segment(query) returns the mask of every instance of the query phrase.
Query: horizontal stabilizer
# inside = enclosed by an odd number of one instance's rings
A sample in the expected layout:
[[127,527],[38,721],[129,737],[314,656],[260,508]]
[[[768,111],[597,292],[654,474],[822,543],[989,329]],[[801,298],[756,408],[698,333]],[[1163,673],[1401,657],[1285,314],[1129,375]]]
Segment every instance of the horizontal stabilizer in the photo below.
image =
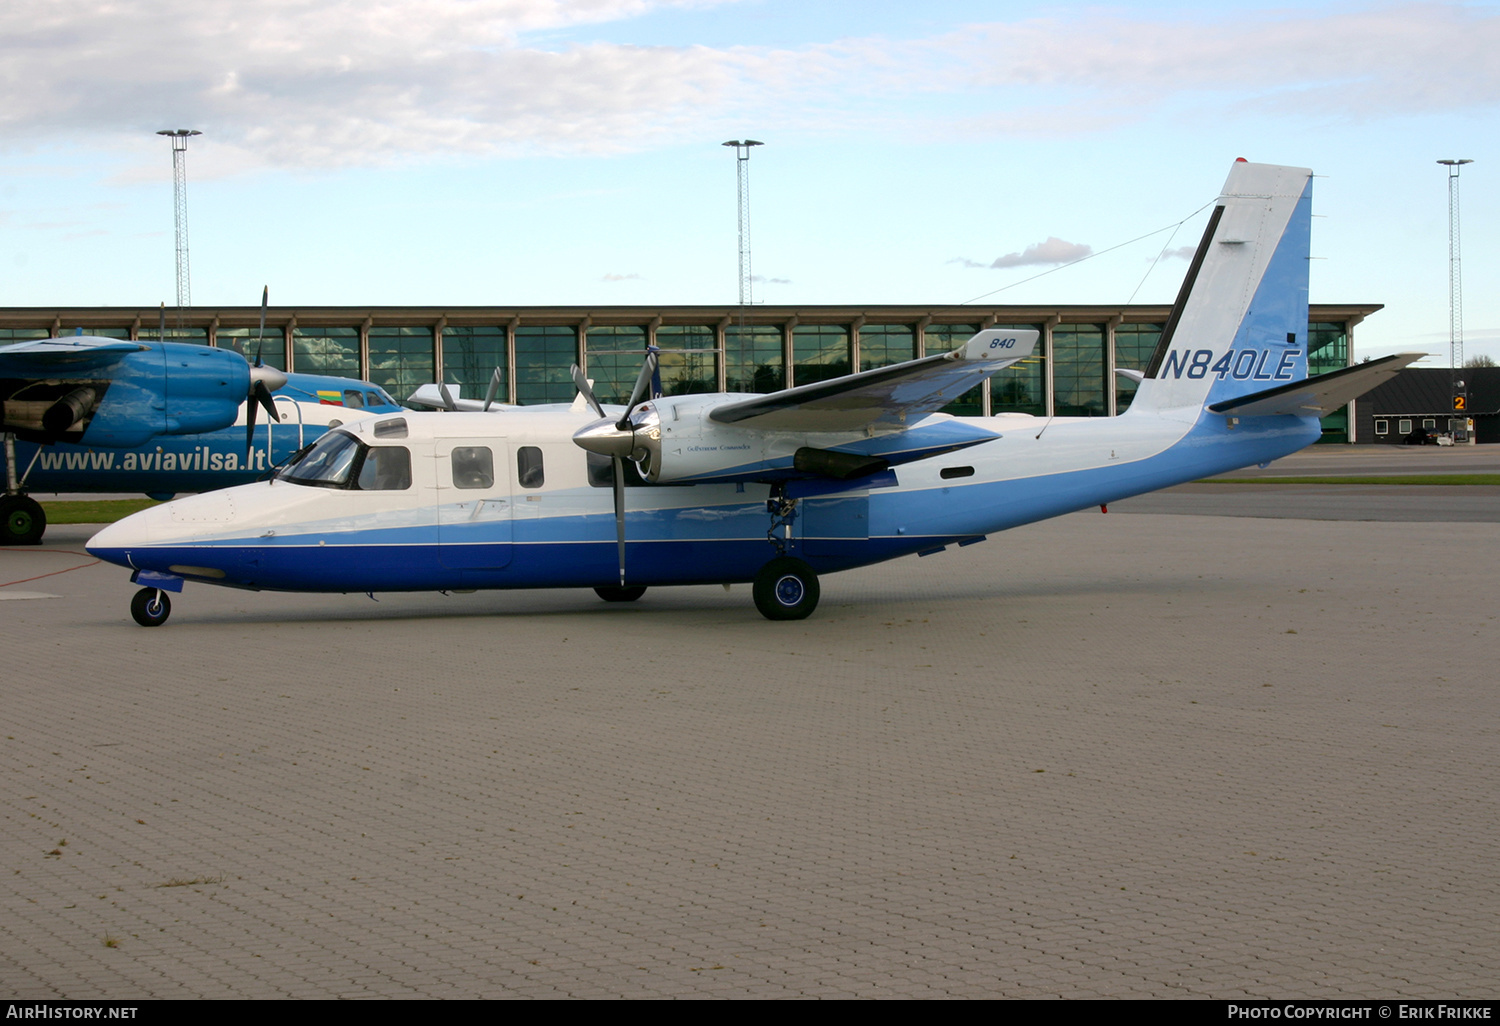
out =
[[1391,378],[1401,369],[1427,355],[1423,353],[1403,353],[1385,357],[1211,405],[1211,412],[1241,416],[1324,416],[1358,398]]
[[816,432],[845,432],[873,428],[878,432],[903,431],[908,421],[931,413],[957,399],[991,375],[1031,355],[1039,333],[1033,330],[995,328],[982,330],[954,351],[717,406],[709,415],[712,421],[754,430]]

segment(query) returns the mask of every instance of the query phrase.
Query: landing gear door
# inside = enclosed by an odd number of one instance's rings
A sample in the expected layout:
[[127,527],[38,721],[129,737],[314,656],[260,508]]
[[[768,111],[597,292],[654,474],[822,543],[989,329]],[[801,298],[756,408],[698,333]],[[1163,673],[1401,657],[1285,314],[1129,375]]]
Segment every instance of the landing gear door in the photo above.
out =
[[482,570],[503,568],[511,561],[513,509],[508,447],[504,438],[489,437],[480,439],[438,438],[435,452],[440,553],[442,564],[452,568]]

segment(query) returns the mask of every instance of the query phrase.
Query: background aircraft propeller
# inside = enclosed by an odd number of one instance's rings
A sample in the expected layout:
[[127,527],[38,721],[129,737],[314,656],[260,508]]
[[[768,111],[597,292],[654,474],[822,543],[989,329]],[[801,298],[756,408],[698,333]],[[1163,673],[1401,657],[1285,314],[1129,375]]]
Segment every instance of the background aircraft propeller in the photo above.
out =
[[[279,421],[279,415],[275,407],[272,391],[286,384],[287,378],[284,372],[265,365],[262,359],[263,339],[268,301],[268,286],[264,286],[261,306],[255,358],[250,368],[250,386],[246,411],[247,429],[247,456],[253,448],[258,405],[266,410],[269,418],[268,424]],[[244,351],[236,346],[236,350],[244,357]]]

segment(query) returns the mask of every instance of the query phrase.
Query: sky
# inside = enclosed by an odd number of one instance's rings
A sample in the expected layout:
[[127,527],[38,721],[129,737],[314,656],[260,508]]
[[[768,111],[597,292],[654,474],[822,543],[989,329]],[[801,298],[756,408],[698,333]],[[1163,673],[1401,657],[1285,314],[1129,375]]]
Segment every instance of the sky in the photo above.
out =
[[735,155],[722,141],[754,137],[750,190],[755,301],[778,304],[1170,303],[1233,159],[1311,167],[1316,172],[1311,301],[1386,304],[1355,331],[1357,356],[1419,350],[1448,365],[1448,186],[1439,158],[1471,158],[1461,174],[1465,352],[1500,358],[1497,233],[1500,216],[1500,5],[1478,3],[1118,4],[768,0],[120,0],[5,0],[0,14],[0,306],[147,306],[176,297],[170,147],[157,129],[196,128],[187,156],[193,305],[255,305],[265,284],[275,305],[600,305],[732,303],[738,298]]

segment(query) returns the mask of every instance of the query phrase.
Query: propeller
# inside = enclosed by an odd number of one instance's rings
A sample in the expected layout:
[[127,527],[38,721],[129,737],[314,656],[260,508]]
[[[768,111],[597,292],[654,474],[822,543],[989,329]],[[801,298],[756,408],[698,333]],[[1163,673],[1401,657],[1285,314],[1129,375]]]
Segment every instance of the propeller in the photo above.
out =
[[619,578],[622,588],[626,582],[625,555],[625,530],[624,457],[632,457],[636,449],[631,414],[644,398],[656,372],[658,360],[654,348],[648,352],[624,413],[618,422],[610,422],[579,366],[575,363],[571,369],[572,378],[579,392],[600,420],[574,434],[574,441],[583,449],[611,457],[613,473],[613,491],[617,536]]
[[250,368],[250,386],[247,397],[247,457],[253,449],[258,405],[266,410],[269,418],[268,423],[273,423],[279,420],[272,395],[273,391],[285,385],[288,379],[284,372],[265,365],[262,360],[263,337],[268,303],[268,286],[264,286],[263,291],[255,359]]
[[486,392],[483,411],[487,412],[492,404],[503,381],[503,376],[501,368],[498,365],[494,370],[488,387]]

